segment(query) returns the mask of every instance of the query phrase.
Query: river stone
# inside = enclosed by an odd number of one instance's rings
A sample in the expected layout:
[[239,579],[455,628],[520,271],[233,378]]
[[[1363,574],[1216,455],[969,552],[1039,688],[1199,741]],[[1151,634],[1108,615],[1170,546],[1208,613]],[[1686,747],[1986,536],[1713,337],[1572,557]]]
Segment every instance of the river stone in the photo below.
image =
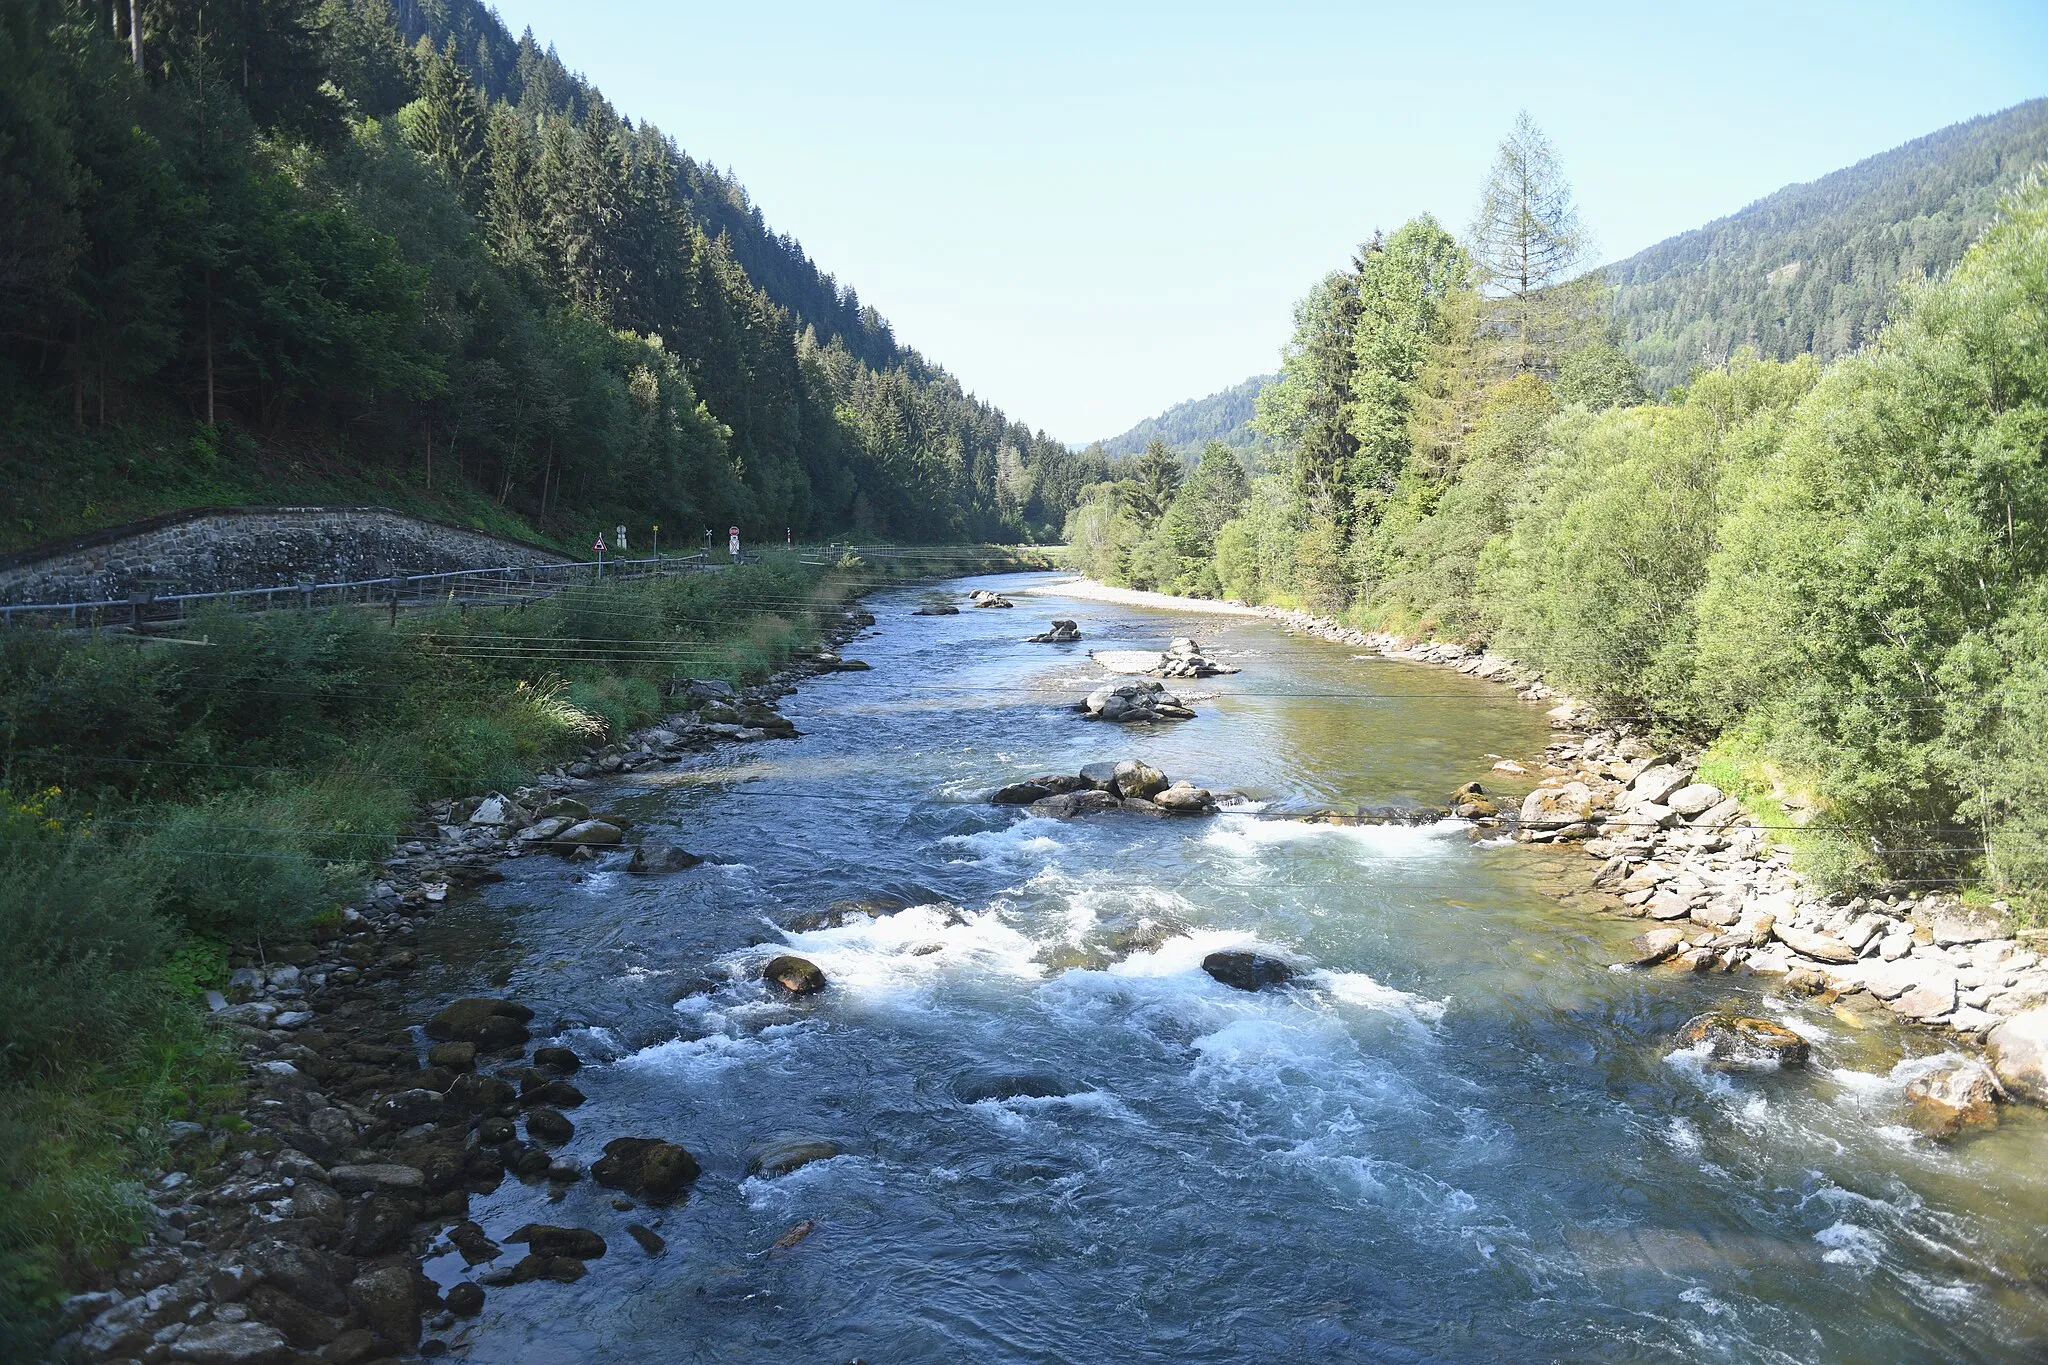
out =
[[1666,805],[1666,798],[1691,783],[1692,769],[1666,764],[1652,767],[1639,774],[1630,785],[1632,803]]
[[648,875],[671,873],[695,867],[705,861],[702,857],[673,844],[662,842],[648,842],[637,846],[627,868],[628,873]]
[[660,1256],[666,1251],[666,1241],[651,1229],[639,1223],[628,1223],[625,1229],[649,1256]]
[[1032,803],[1027,809],[1033,815],[1060,819],[1097,814],[1117,809],[1120,804],[1117,797],[1107,791],[1091,790],[1055,795]]
[[546,1067],[564,1074],[575,1074],[581,1067],[580,1059],[573,1050],[565,1046],[551,1045],[536,1049],[532,1057],[536,1065]]
[[1956,1008],[1958,984],[1956,975],[1952,971],[1940,970],[1891,1002],[1891,1008],[1903,1016],[1916,1019],[1931,1019],[1951,1013]]
[[1707,783],[1692,783],[1671,793],[1662,803],[1681,817],[1693,817],[1703,814],[1722,800],[1723,794],[1719,788]]
[[1650,930],[1635,937],[1630,943],[1634,951],[1633,964],[1639,966],[1653,965],[1666,959],[1676,952],[1686,937],[1685,931],[1674,928],[1661,928]]
[[951,1087],[954,1097],[964,1104],[973,1104],[985,1101],[1015,1098],[1049,1098],[1071,1093],[1074,1087],[1060,1077],[1045,1072],[1016,1072],[1012,1073],[975,1073],[956,1078]]
[[585,820],[570,826],[554,837],[553,843],[570,847],[590,847],[619,845],[623,839],[623,831],[616,825],[602,820]]
[[1169,786],[1167,775],[1158,769],[1135,759],[1127,759],[1117,763],[1114,770],[1114,786],[1119,797],[1150,800]]
[[748,1174],[770,1179],[788,1174],[806,1165],[838,1156],[841,1150],[837,1144],[827,1140],[811,1140],[793,1139],[772,1142],[757,1148],[750,1154],[746,1168]]
[[529,1135],[535,1141],[556,1145],[568,1142],[574,1136],[575,1128],[573,1122],[554,1108],[543,1106],[528,1111],[526,1122]]
[[668,1203],[701,1174],[701,1167],[691,1154],[679,1145],[659,1139],[626,1137],[605,1144],[605,1155],[591,1166],[591,1176],[602,1186],[624,1190],[647,1199],[651,1203]]
[[1982,1062],[1959,1054],[1948,1054],[1907,1083],[1904,1094],[1920,1127],[1940,1135],[1952,1135],[1966,1129],[1994,1126],[1999,1119],[1995,1108],[1999,1085],[1991,1069]]
[[1089,787],[1097,791],[1112,792],[1115,786],[1117,764],[1112,762],[1085,764],[1079,771],[1079,777]]
[[1687,1049],[1707,1045],[1709,1063],[1717,1068],[1736,1069],[1764,1066],[1798,1066],[1806,1064],[1811,1050],[1806,1040],[1784,1025],[1754,1017],[1712,1013],[1691,1019],[1678,1034],[1678,1044]]
[[1986,1054],[1999,1080],[2010,1093],[2038,1104],[2048,1104],[2048,1004],[2026,1010],[1992,1029],[1986,1041]]
[[359,1275],[348,1286],[348,1301],[361,1315],[365,1324],[387,1340],[409,1351],[419,1344],[421,1309],[415,1293],[414,1271],[408,1264],[378,1266]]
[[1009,784],[998,789],[990,798],[992,804],[1005,805],[1027,805],[1061,793],[1034,780]]
[[536,820],[561,818],[571,825],[591,818],[591,811],[584,803],[568,797],[557,797],[541,806],[533,813]]
[[1561,828],[1585,821],[1592,814],[1593,798],[1591,791],[1583,782],[1569,782],[1560,787],[1540,788],[1531,792],[1524,798],[1521,809],[1521,820],[1524,825],[1533,828]]
[[1858,960],[1858,952],[1839,940],[1830,936],[1799,928],[1782,920],[1774,925],[1773,933],[1781,941],[1798,953],[1821,962],[1841,964],[1852,963]]
[[391,1163],[335,1166],[329,1172],[329,1183],[344,1194],[381,1193],[418,1197],[425,1192],[425,1175],[419,1168],[408,1165]]
[[463,1281],[451,1286],[444,1297],[447,1310],[459,1318],[477,1317],[485,1304],[486,1296],[484,1289],[473,1282]]
[[762,979],[792,995],[810,995],[824,990],[828,982],[822,970],[808,960],[791,955],[779,955],[770,960],[763,968]]
[[475,1043],[481,1050],[496,1050],[523,1047],[530,1037],[526,1025],[534,1015],[530,1008],[509,1000],[473,997],[456,1000],[434,1015],[426,1025],[427,1036],[438,1041],[465,1041]]
[[396,1249],[406,1238],[414,1223],[414,1210],[410,1202],[391,1195],[373,1193],[359,1199],[349,1207],[341,1231],[341,1248],[350,1254],[361,1257],[375,1257]]
[[528,1224],[522,1226],[506,1237],[505,1242],[513,1244],[526,1243],[533,1254],[545,1256],[565,1256],[580,1260],[600,1259],[607,1253],[607,1244],[602,1236],[592,1229],[541,1224]]
[[1208,790],[1183,783],[1166,788],[1152,799],[1161,809],[1178,814],[1211,814],[1216,808],[1215,798]]
[[1268,987],[1287,985],[1295,975],[1294,969],[1283,961],[1266,955],[1240,950],[1228,950],[1208,954],[1201,963],[1202,970],[1219,982],[1240,990],[1255,991]]
[[1725,829],[1745,822],[1745,813],[1740,801],[1728,796],[1696,816],[1691,823],[1696,827],[1706,829]]
[[344,1287],[353,1264],[344,1258],[277,1239],[267,1239],[254,1244],[241,1255],[244,1265],[291,1296],[323,1312],[340,1314],[348,1307]]
[[520,830],[516,836],[520,843],[535,844],[547,841],[579,822],[569,817],[555,816],[539,819]]
[[291,1353],[289,1344],[277,1328],[265,1323],[250,1321],[233,1322],[215,1321],[189,1327],[170,1344],[169,1357],[172,1361],[192,1362],[196,1365],[269,1365],[287,1359]]
[[473,1221],[465,1221],[450,1228],[447,1233],[448,1240],[460,1252],[466,1264],[473,1265],[494,1260],[501,1252],[501,1247],[487,1235],[481,1225]]
[[1999,939],[2005,936],[2006,928],[2003,918],[1988,911],[1977,911],[1960,907],[1951,907],[1938,910],[1932,918],[1932,937],[1935,945],[1943,947],[1962,944],[1972,944]]
[[475,1043],[467,1041],[439,1043],[430,1048],[427,1054],[429,1065],[444,1068],[452,1072],[466,1072],[474,1070],[477,1051]]

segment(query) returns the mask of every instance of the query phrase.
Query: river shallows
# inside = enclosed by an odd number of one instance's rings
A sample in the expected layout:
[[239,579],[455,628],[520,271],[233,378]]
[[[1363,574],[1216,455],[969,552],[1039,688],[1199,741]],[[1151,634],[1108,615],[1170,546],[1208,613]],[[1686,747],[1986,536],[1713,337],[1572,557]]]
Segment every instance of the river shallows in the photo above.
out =
[[[783,706],[805,735],[640,773],[603,802],[718,862],[660,880],[533,857],[434,929],[453,991],[483,973],[532,1006],[588,1059],[570,1154],[590,1163],[613,1136],[653,1134],[685,1143],[707,1168],[686,1205],[625,1213],[588,1180],[561,1199],[511,1180],[472,1208],[494,1236],[531,1220],[595,1227],[611,1246],[581,1282],[500,1288],[455,1344],[474,1361],[1157,1361],[1570,1359],[1792,1361],[2039,1359],[2048,1326],[2048,1124],[2011,1109],[1997,1133],[1949,1148],[1904,1128],[1893,1065],[1937,1044],[1767,995],[1757,982],[1608,971],[1635,925],[1560,900],[1582,873],[1530,848],[1475,841],[1463,828],[1304,826],[1241,811],[1207,821],[1112,816],[1058,824],[980,803],[1002,781],[1126,755],[1284,807],[1432,804],[1503,756],[1537,754],[1548,736],[1539,708],[1449,671],[1367,659],[1257,621],[1026,597],[1017,608],[913,618],[922,592],[876,597],[877,630],[846,648],[874,669],[810,681]],[[1101,676],[1088,647],[1155,647],[1190,633],[1244,672],[1188,685],[1199,719],[1133,732],[1058,710]],[[1703,1073],[1667,1041],[1689,1015],[1736,996],[1815,1040],[1811,1072],[1730,1077]],[[1298,989],[1245,995],[1199,973],[1205,952],[1261,944],[1313,970]],[[769,1000],[755,978],[773,951],[801,952],[832,978],[825,994],[795,1006]],[[744,1176],[750,1150],[779,1138],[826,1138],[845,1154],[770,1181]],[[772,927],[841,899],[881,896],[913,908],[804,934]],[[1019,644],[1053,614],[1080,619],[1081,645]],[[668,1240],[650,1259],[624,1231],[637,1218]],[[817,1227],[797,1248],[761,1254],[804,1219]],[[1016,576],[948,585],[1021,587]]]

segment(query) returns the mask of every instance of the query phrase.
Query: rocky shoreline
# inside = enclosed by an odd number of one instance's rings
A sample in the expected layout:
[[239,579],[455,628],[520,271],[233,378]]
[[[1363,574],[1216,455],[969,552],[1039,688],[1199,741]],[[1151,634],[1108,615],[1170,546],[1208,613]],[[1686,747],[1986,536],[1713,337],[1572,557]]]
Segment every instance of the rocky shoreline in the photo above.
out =
[[1252,609],[1294,631],[1402,661],[1434,665],[1511,687],[1526,702],[1551,704],[1546,715],[1556,735],[1536,769],[1509,761],[1496,766],[1539,782],[1518,804],[1501,810],[1475,782],[1458,792],[1452,814],[1515,826],[1521,841],[1575,846],[1600,862],[1593,884],[1611,894],[1617,911],[1655,924],[1635,940],[1632,968],[1767,975],[1847,1009],[1948,1032],[1959,1044],[1983,1048],[1990,1074],[1983,1077],[2002,1099],[2048,1104],[2048,933],[2013,926],[1999,901],[1981,910],[1941,893],[1825,894],[1809,886],[1791,867],[1792,853],[1721,790],[1697,780],[1698,755],[1660,751],[1632,726],[1601,718],[1593,708],[1552,688],[1540,672],[1485,650],[1360,630],[1301,611],[1264,607]]
[[[684,1194],[699,1168],[687,1149],[658,1137],[622,1135],[588,1171],[553,1150],[574,1135],[579,1057],[567,1047],[528,1048],[533,1011],[513,1000],[472,996],[418,1020],[402,984],[418,964],[419,931],[459,884],[495,880],[494,864],[514,856],[555,856],[590,862],[622,849],[631,822],[592,811],[572,795],[599,780],[720,746],[795,737],[796,729],[774,706],[802,678],[867,667],[828,648],[805,652],[766,684],[744,689],[698,680],[676,690],[674,715],[539,775],[528,788],[432,805],[383,865],[383,875],[358,902],[295,942],[243,945],[231,954],[232,983],[209,1001],[243,1064],[246,1099],[229,1124],[172,1124],[169,1161],[147,1188],[155,1212],[150,1232],[99,1288],[69,1298],[51,1360],[229,1365],[348,1365],[446,1353],[445,1336],[501,1286],[576,1279],[611,1247],[596,1229],[526,1225],[504,1240],[526,1247],[514,1257],[468,1218],[468,1202],[510,1178],[559,1188],[586,1178],[618,1191],[615,1211],[661,1206]],[[648,876],[683,871],[700,860],[674,845],[639,843],[627,870]],[[428,1260],[457,1253],[474,1272],[444,1292],[423,1268]],[[835,647],[874,622],[870,613],[846,609],[828,636]],[[638,1220],[624,1227],[644,1255],[662,1254],[661,1236]]]

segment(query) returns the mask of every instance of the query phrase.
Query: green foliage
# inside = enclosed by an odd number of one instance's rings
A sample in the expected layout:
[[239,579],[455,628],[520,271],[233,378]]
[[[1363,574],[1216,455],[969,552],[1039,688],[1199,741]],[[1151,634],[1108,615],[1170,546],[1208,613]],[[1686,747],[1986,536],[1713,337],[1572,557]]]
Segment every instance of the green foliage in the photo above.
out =
[[2034,99],[1997,114],[1960,123],[1807,184],[1789,186],[1728,217],[1651,247],[1603,272],[1613,288],[1610,314],[1653,392],[1686,383],[1695,367],[1722,365],[1743,345],[1755,346],[1764,357],[1787,360],[1808,352],[1827,362],[1873,341],[1902,304],[1901,284],[1945,277],[1993,219],[2001,198],[2048,158],[2048,99]]

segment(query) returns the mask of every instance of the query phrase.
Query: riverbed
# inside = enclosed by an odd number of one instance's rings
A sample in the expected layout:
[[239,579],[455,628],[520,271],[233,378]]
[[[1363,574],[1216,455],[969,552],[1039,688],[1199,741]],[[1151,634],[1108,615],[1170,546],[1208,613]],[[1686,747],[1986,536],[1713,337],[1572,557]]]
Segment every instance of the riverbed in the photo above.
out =
[[[1327,825],[1282,818],[1312,808],[1430,807],[1504,757],[1538,757],[1549,736],[1542,710],[1489,683],[1290,635],[1271,621],[1033,594],[1012,610],[965,608],[969,588],[1058,590],[1052,576],[1008,576],[878,594],[874,629],[844,649],[873,669],[809,680],[782,706],[803,737],[724,750],[578,794],[712,860],[669,878],[532,856],[505,863],[505,880],[432,922],[425,989],[466,995],[484,979],[538,1009],[534,1031],[585,1056],[568,1155],[590,1164],[619,1135],[681,1141],[705,1166],[687,1203],[625,1211],[588,1179],[561,1193],[509,1180],[471,1210],[495,1237],[529,1221],[593,1227],[610,1246],[580,1282],[492,1288],[482,1315],[449,1336],[457,1355],[480,1362],[1501,1360],[2037,1360],[2048,1347],[2048,1135],[2036,1113],[2008,1107],[1997,1131],[1951,1145],[1906,1124],[1901,1080],[1938,1042],[1771,990],[1760,979],[1611,970],[1638,928],[1585,889],[1591,859],[1492,839],[1457,823]],[[1210,820],[1109,815],[1058,823],[985,802],[998,784],[1124,756],[1248,798]],[[1180,684],[1198,718],[1135,730],[1082,722],[1069,707],[1104,677],[1087,650],[1155,648],[1188,634],[1242,673]],[[1804,1032],[1815,1056],[1804,1072],[1717,1074],[1670,1042],[1685,1019],[1730,1000]],[[1205,953],[1240,946],[1280,954],[1306,973],[1287,991],[1234,992],[1199,971]],[[810,958],[832,984],[802,1002],[770,997],[758,973],[777,951]],[[750,1154],[778,1139],[828,1140],[842,1153],[773,1179],[746,1175]],[[895,912],[797,932],[784,926],[842,900],[878,901]],[[1079,645],[1022,644],[1053,615],[1080,621]],[[936,590],[964,604],[959,616],[912,615]],[[636,1220],[668,1243],[650,1257],[623,1230]]]

